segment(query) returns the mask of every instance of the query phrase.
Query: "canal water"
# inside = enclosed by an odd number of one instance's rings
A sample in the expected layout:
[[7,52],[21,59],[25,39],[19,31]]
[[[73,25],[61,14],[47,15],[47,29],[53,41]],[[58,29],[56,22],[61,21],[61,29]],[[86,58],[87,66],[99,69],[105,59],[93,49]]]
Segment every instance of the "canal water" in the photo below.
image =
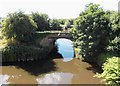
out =
[[0,72],[0,75],[6,75],[7,77],[8,78],[3,77],[8,80],[5,80],[11,84],[61,84],[59,83],[64,84],[104,84],[100,82],[100,79],[93,77],[97,71],[98,72],[99,72],[98,68],[91,65],[91,64],[84,62],[83,62],[79,60],[74,58],[74,59],[68,62],[64,62],[62,58],[54,58],[56,59],[47,60],[37,61],[31,62],[33,61],[27,62],[23,62],[9,63],[5,63],[0,66],[0,70],[2,70],[2,72]]

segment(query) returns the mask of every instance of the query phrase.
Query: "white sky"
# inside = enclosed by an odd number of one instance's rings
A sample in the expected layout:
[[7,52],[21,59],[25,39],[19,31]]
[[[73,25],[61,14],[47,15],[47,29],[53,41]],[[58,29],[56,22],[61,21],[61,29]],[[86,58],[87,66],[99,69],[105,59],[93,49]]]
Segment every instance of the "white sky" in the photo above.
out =
[[100,4],[101,7],[103,7],[103,9],[108,10],[113,10],[118,11],[118,3],[120,0],[0,0],[0,16],[3,17],[7,15],[9,13],[10,13],[21,10],[22,11],[24,11],[26,13],[37,12],[37,11],[42,13],[46,13],[48,14],[50,18],[74,18],[79,17],[77,16],[81,13],[80,12],[84,10],[86,4],[93,3]]

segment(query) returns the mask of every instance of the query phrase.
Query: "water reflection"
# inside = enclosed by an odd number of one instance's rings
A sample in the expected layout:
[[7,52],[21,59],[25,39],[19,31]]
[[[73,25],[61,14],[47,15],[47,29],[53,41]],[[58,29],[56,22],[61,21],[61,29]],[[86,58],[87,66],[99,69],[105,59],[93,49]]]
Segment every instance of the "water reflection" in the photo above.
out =
[[70,61],[74,59],[72,58],[63,58],[63,62],[69,62]]
[[[12,68],[8,68],[11,69],[13,68],[11,67],[15,67],[15,69],[22,69],[32,75],[38,76],[38,75],[46,73],[51,72],[56,70],[56,66],[55,62],[54,62],[51,60],[42,60],[38,61],[34,61],[22,62],[16,62],[12,63],[14,62],[4,63],[1,65],[4,67],[10,67]],[[4,73],[4,70],[3,71]]]
[[72,73],[64,73],[60,72],[62,73],[55,73],[47,74],[44,76],[45,77],[41,79],[41,78],[36,79],[39,85],[40,84],[71,84],[71,82],[73,75]]
[[2,84],[9,84],[11,82],[8,82],[8,79],[11,77],[7,75],[0,75],[0,86],[2,86]]

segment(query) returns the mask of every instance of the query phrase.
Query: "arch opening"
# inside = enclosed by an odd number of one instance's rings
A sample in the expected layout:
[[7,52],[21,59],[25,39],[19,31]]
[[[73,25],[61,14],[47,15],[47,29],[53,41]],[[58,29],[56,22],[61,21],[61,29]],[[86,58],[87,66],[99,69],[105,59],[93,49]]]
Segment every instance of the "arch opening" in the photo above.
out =
[[73,45],[73,43],[70,39],[64,38],[59,38],[55,40],[53,40],[54,46],[54,47],[50,54],[51,54],[53,58],[63,58],[64,63],[65,62],[70,61],[74,58],[75,53]]

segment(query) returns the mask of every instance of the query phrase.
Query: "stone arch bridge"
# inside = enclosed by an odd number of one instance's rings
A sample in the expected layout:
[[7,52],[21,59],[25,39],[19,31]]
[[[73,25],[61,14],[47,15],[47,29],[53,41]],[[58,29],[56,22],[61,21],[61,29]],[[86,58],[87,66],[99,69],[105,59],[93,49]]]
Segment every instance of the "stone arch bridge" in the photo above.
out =
[[[60,32],[62,33],[58,32],[54,32],[56,33],[47,33],[47,35],[45,36],[43,36],[43,38],[39,40],[38,38],[38,40],[39,44],[44,47],[49,47],[50,51],[51,51],[52,48],[53,50],[55,40],[59,38],[64,38],[71,39],[71,35],[70,37],[69,33],[65,32]],[[43,32],[42,34],[44,34]],[[46,33],[45,32],[45,34],[46,34]]]

